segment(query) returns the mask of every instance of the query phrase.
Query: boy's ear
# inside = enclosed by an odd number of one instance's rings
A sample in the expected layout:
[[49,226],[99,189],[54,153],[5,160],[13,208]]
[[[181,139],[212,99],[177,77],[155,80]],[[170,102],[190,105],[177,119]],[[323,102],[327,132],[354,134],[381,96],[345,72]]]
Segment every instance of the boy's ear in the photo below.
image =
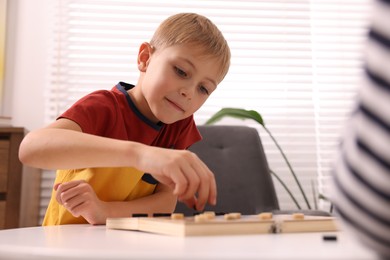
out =
[[142,43],[139,50],[137,64],[138,62],[138,68],[141,72],[145,72],[149,63],[153,49],[151,45],[149,43],[145,42],[143,43]]

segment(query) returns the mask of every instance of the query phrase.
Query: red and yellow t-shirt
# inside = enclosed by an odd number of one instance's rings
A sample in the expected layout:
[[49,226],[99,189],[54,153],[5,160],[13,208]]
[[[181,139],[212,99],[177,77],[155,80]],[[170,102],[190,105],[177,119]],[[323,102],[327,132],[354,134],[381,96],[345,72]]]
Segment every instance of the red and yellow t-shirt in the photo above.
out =
[[[102,90],[91,93],[78,101],[58,118],[67,118],[79,124],[83,132],[115,139],[134,141],[153,146],[176,149],[186,149],[201,138],[192,116],[169,125],[160,123],[156,124],[147,119],[136,107],[126,91],[135,86],[121,82],[111,90]],[[57,170],[55,183],[65,182],[73,180],[83,179],[91,185],[99,198],[104,201],[127,201],[153,194],[157,182],[150,175],[133,168],[121,168],[95,168],[64,170]],[[55,198],[55,193],[53,189],[52,196],[42,225],[54,225],[65,224],[88,223],[81,217],[75,219],[65,208],[58,204]]]

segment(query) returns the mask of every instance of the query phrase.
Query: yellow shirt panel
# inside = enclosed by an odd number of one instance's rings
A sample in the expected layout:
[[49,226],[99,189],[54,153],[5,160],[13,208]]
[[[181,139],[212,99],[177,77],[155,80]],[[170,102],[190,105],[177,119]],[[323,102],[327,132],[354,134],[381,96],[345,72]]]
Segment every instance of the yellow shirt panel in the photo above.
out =
[[[132,200],[153,194],[156,184],[151,184],[142,180],[142,177],[144,173],[134,168],[121,168],[92,168],[73,170],[58,170],[56,176],[55,183],[62,183],[74,180],[84,180],[90,184],[96,193],[99,199],[105,201],[128,201]],[[55,200],[55,192],[53,188],[51,199],[47,209],[43,224],[44,225],[77,224],[84,224],[88,222],[85,219],[81,217],[76,218]]]

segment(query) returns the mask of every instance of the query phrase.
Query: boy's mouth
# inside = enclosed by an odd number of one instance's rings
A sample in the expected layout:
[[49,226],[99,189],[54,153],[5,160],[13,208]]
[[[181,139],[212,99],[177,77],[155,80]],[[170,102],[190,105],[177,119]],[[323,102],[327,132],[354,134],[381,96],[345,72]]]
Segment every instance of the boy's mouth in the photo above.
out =
[[167,98],[166,99],[170,105],[176,109],[177,110],[181,112],[185,112],[185,111],[181,106]]

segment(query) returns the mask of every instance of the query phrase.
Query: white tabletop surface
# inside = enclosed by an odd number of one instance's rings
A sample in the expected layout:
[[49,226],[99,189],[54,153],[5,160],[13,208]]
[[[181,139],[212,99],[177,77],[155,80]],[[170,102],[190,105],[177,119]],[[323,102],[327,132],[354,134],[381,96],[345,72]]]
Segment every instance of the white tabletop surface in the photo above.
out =
[[111,259],[221,259],[225,260],[232,259],[273,259],[306,260],[322,259],[326,260],[337,259],[364,260],[377,259],[374,253],[362,247],[352,238],[341,232],[333,232],[337,237],[337,241],[323,241],[323,233],[273,234],[251,235],[220,236],[174,237],[140,232],[108,229],[104,226],[78,225],[63,225],[65,226],[36,227],[4,230],[0,231],[0,259]]

